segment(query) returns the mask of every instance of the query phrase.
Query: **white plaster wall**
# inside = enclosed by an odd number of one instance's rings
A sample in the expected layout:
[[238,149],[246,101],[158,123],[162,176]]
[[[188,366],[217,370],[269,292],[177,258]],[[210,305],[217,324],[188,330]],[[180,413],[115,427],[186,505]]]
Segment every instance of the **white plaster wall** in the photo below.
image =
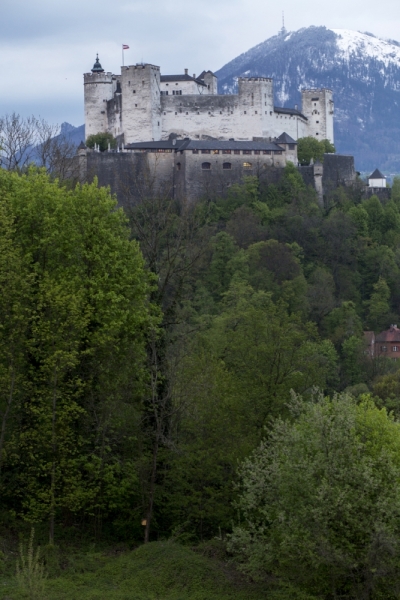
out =
[[369,187],[376,188],[386,188],[386,179],[369,179]]
[[209,90],[206,86],[198,84],[194,81],[178,81],[160,82],[160,90],[164,92],[168,91],[168,95],[174,95],[173,92],[182,91],[182,95],[202,94],[207,95],[209,94]]
[[112,80],[112,73],[108,72],[106,73],[88,73],[84,74],[84,99],[85,121],[85,131],[86,139],[89,135],[108,131],[107,102],[112,98],[113,83]]

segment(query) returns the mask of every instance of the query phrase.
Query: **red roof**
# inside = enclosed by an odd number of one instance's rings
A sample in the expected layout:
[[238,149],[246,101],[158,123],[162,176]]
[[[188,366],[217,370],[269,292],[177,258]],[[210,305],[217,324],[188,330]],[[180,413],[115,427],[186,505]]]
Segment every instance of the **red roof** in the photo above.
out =
[[400,342],[400,329],[397,328],[397,325],[391,325],[390,329],[387,330],[380,333],[376,336],[376,342],[382,343],[383,342]]

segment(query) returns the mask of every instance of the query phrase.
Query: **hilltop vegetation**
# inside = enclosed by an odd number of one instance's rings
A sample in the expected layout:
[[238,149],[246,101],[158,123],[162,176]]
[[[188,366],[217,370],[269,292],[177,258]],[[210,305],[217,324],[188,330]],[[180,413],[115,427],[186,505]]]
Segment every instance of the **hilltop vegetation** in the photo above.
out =
[[[400,484],[398,364],[392,360],[364,355],[363,330],[379,330],[400,320],[400,184],[396,179],[391,200],[383,206],[376,196],[363,201],[358,187],[335,190],[323,210],[292,164],[287,166],[280,184],[262,187],[254,176],[231,188],[227,197],[189,205],[150,195],[124,215],[107,191],[92,184],[69,189],[35,168],[22,174],[0,171],[1,282],[0,347],[1,432],[0,437],[0,521],[7,594],[19,598],[13,575],[18,534],[26,536],[33,523],[49,577],[46,587],[49,598],[81,598],[124,597],[201,600],[233,597],[232,577],[243,586],[243,598],[265,597],[267,588],[271,598],[395,598],[398,583],[400,538],[395,518]],[[108,561],[99,553],[86,553],[84,572],[93,563],[93,572],[77,576],[72,567],[74,548],[94,544],[98,548],[123,547],[124,555]],[[211,561],[187,549],[216,539],[219,548]],[[236,574],[231,560],[260,584],[259,588]],[[184,547],[159,541],[129,553],[138,543],[172,538]],[[325,459],[323,441],[329,439],[332,460]],[[152,560],[152,586],[144,583]],[[291,468],[297,455],[300,471]]]

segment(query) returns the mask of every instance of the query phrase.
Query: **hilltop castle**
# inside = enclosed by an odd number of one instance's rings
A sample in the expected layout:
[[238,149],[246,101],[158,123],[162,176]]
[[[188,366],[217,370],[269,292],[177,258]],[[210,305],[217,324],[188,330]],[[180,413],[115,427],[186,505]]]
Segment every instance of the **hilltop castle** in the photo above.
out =
[[105,72],[97,58],[91,72],[84,75],[85,125],[86,136],[102,132],[109,132],[123,145],[141,142],[167,140],[170,136],[203,140],[219,140],[258,141],[276,138],[285,133],[295,140],[307,136],[334,141],[333,124],[334,107],[331,89],[303,90],[301,110],[297,108],[281,108],[274,106],[273,79],[262,77],[238,78],[238,94],[220,95],[217,89],[217,77],[210,71],[204,71],[198,76],[189,76],[187,68],[182,75],[161,75],[160,67],[149,64],[139,64],[122,67],[120,76]]
[[[205,197],[211,198],[224,196],[233,184],[242,182],[245,176],[257,176],[261,186],[279,182],[288,161],[297,166],[297,139],[309,136],[334,142],[333,123],[334,108],[331,89],[315,89],[303,90],[301,108],[282,108],[274,106],[273,80],[265,77],[238,78],[238,94],[218,95],[217,77],[210,71],[204,71],[198,76],[189,76],[187,68],[182,75],[161,75],[159,67],[149,64],[123,65],[120,76],[104,71],[97,56],[92,72],[84,74],[85,122],[86,136],[107,131],[117,139],[117,149],[100,152],[98,148],[91,150],[82,143],[78,150],[79,167],[82,180],[91,180],[95,175],[101,185],[109,185],[121,204],[126,207],[150,195],[167,195],[192,202]],[[339,185],[351,185],[356,177],[353,157],[326,154],[324,163],[298,168],[307,185],[313,185],[322,204],[326,191]]]

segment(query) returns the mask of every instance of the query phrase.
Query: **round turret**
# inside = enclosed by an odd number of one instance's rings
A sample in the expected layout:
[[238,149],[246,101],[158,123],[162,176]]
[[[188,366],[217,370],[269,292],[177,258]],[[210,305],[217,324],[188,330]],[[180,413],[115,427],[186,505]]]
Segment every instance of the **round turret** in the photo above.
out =
[[91,71],[93,72],[91,73],[103,73],[104,71],[99,61],[99,58],[97,53],[95,63]]

